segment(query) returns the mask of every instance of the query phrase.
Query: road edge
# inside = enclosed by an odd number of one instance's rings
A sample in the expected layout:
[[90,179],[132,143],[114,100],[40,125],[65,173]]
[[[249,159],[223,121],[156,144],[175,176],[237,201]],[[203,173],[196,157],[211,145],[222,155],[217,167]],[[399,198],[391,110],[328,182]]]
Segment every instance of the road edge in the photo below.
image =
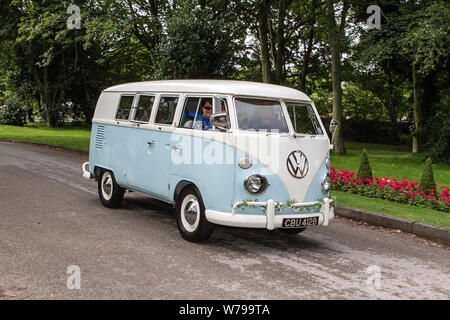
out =
[[67,147],[62,146],[58,146],[50,144],[41,143],[37,142],[24,141],[9,139],[0,138],[0,141],[8,142],[13,143],[27,144],[32,145],[50,148],[50,149],[68,151],[84,155],[88,155],[90,153],[87,151],[79,150]]
[[422,238],[428,239],[450,247],[450,229],[427,224],[407,219],[364,210],[345,206],[338,205],[335,209],[335,213],[336,215],[354,220],[365,222],[374,225],[393,229],[397,229],[407,233],[410,233]]

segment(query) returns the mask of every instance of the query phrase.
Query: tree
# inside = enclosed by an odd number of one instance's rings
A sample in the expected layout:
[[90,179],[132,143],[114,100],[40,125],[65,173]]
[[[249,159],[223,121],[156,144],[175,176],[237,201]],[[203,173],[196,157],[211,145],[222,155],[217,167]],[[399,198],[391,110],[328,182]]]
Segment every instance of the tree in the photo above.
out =
[[[436,188],[433,171],[432,166],[432,159],[428,158],[425,163],[423,171],[421,178],[419,187],[422,188],[424,193],[428,194],[432,193],[437,194],[436,190],[434,189]],[[430,191],[433,190],[435,191]]]
[[362,180],[364,182],[362,183],[367,183],[366,180],[367,179],[373,180],[372,171],[372,170],[370,166],[367,153],[365,149],[363,149],[361,156],[360,164],[359,169],[357,173],[358,178]]
[[[326,12],[328,29],[329,46],[332,59],[332,74],[333,96],[333,119],[342,124],[343,117],[342,114],[342,98],[341,75],[342,43],[344,41],[346,20],[349,8],[349,4],[347,0],[342,1],[342,9],[340,13],[340,23],[337,24],[334,4],[333,0],[326,0],[326,4],[327,8]],[[335,136],[333,141],[334,147],[334,152],[340,154],[345,152],[342,130],[339,130]]]
[[448,2],[436,1],[421,9],[419,5],[414,5],[414,10],[420,8],[418,12],[411,13],[411,22],[402,40],[402,45],[404,54],[410,57],[414,100],[414,112],[415,130],[414,130],[412,151],[417,152],[421,151],[426,141],[424,134],[424,114],[429,107],[434,92],[428,92],[428,95],[421,96],[422,90],[433,83],[429,81],[424,81],[428,76],[432,82],[436,71],[435,70],[444,66],[448,63],[449,55],[448,49],[450,45],[448,22],[450,18],[450,6]]
[[176,1],[176,10],[172,9],[167,21],[167,36],[162,47],[163,55],[160,73],[162,78],[226,78],[235,72],[236,57],[234,53],[240,50],[244,36],[240,32],[240,28],[233,25],[230,7],[234,5],[223,1],[206,1],[199,5],[193,0]]
[[[298,85],[300,90],[306,93],[312,93],[311,88],[308,87],[307,83],[311,78],[311,72],[318,75],[317,71],[326,68],[326,63],[322,62],[328,60],[324,56],[324,50],[319,50],[325,48],[325,29],[326,21],[322,13],[325,5],[318,0],[298,0],[291,3],[291,8],[293,16],[288,27],[290,35],[288,38],[288,47],[292,55],[292,61],[288,61],[295,64],[295,68],[291,76],[297,78],[296,84]],[[316,68],[312,69],[313,64]]]
[[268,83],[272,83],[271,70],[272,70],[269,52],[269,42],[268,35],[269,31],[268,27],[269,17],[269,11],[270,9],[269,0],[261,0],[257,8],[257,25],[258,37],[260,45],[261,65],[263,80],[263,82]]
[[390,109],[394,118],[396,101],[400,100],[403,92],[397,89],[405,84],[410,87],[412,102],[411,112],[414,118],[412,152],[421,152],[431,136],[426,119],[431,118],[435,119],[440,97],[439,92],[443,87],[439,88],[437,79],[442,78],[442,73],[448,73],[447,69],[449,53],[448,49],[449,45],[448,26],[450,6],[447,2],[438,0],[434,1],[382,1],[383,17],[381,29],[361,31],[360,53],[359,60],[368,67],[379,69],[388,85],[388,92],[390,92]]
[[[23,102],[32,99],[38,101],[39,111],[44,121],[53,126],[62,124],[66,117],[83,118],[90,123],[97,98],[101,90],[112,83],[127,81],[137,81],[150,76],[155,66],[142,62],[147,60],[149,55],[144,45],[136,39],[132,24],[126,19],[117,18],[131,16],[123,12],[129,8],[112,0],[99,2],[95,0],[86,1],[44,1],[16,0],[5,5],[9,17],[15,17],[14,23],[8,23],[9,29],[7,33],[8,39],[3,35],[1,44],[11,46],[11,57],[7,57],[10,72],[6,80],[7,86],[22,96]],[[67,24],[68,15],[67,10],[70,4],[77,4],[81,9],[81,25],[79,29],[68,29]]]

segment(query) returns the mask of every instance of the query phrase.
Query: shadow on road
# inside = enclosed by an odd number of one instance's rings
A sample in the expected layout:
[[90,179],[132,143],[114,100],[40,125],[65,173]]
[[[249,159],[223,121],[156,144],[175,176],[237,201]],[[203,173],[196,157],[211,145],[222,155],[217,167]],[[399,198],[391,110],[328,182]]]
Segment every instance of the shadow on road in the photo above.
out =
[[[236,243],[251,242],[274,248],[293,248],[307,250],[327,249],[326,244],[310,235],[315,231],[306,230],[299,234],[287,234],[280,230],[269,231],[264,229],[242,228],[231,227],[216,225],[213,235],[209,240],[201,245],[210,247],[219,246],[233,247]],[[173,205],[163,202],[138,193],[127,193],[123,202],[122,209],[141,213],[151,211],[152,218],[159,216],[161,220],[166,219],[168,215],[172,217],[174,228],[176,228]]]

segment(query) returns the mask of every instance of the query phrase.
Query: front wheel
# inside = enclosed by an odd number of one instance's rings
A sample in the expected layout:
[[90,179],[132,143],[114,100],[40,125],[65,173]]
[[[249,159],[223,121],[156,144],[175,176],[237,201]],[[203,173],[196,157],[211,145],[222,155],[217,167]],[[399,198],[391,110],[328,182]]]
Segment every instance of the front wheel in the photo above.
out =
[[181,235],[184,239],[193,242],[202,242],[207,240],[211,235],[215,226],[207,220],[205,214],[205,208],[202,200],[198,192],[190,187],[186,187],[179,195],[176,202],[176,219],[178,228]]
[[114,175],[111,171],[105,170],[101,170],[101,172],[98,181],[98,191],[100,199],[103,205],[109,208],[116,208],[121,206],[124,195],[125,190],[117,184]]

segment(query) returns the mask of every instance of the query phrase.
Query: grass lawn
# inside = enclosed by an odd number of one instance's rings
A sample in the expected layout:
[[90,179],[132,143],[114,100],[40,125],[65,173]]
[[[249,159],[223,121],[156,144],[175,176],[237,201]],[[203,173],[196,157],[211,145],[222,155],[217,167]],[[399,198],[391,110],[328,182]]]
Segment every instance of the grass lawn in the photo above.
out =
[[332,190],[331,195],[336,197],[338,205],[344,205],[349,207],[362,209],[370,211],[404,218],[424,223],[450,228],[450,214],[442,211],[438,211],[427,208],[415,206],[404,205],[386,200],[369,198],[347,192],[333,191]]
[[[344,155],[331,154],[331,163],[338,169],[346,169],[357,172],[359,168],[361,153],[363,148],[367,150],[368,155],[371,168],[372,168],[373,176],[394,178],[411,180],[415,181],[420,180],[425,160],[421,159],[421,155],[411,154],[409,146],[386,145],[354,142],[346,141],[345,145],[347,153]],[[433,164],[433,169],[435,181],[438,185],[450,187],[450,165],[438,164]]]
[[5,139],[18,141],[33,142],[65,147],[82,151],[89,151],[90,135],[90,128],[73,128],[69,127],[55,128],[50,128],[40,124],[31,124],[24,127],[20,127],[4,125],[0,125],[0,140]]

